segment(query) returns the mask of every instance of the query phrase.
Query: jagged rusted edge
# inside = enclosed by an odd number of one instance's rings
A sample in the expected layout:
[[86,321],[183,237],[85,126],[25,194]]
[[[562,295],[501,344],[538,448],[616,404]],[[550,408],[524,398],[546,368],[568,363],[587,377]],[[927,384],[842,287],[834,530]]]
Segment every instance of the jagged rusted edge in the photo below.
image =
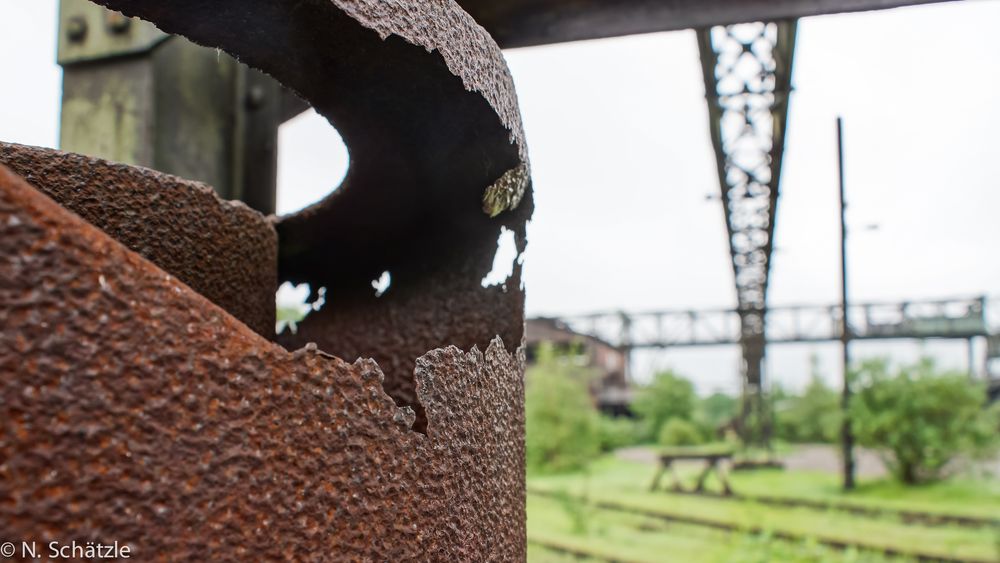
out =
[[523,397],[523,351],[511,356],[497,338],[484,353],[447,348],[433,351],[418,359],[418,384],[432,422],[427,437],[404,430],[411,413],[396,407],[380,387],[381,371],[370,359],[349,364],[310,347],[290,353],[264,339],[193,290],[62,207],[0,165],[0,437],[0,511],[7,540],[129,543],[136,558],[165,560],[328,559],[357,560],[524,560],[523,415],[515,403]]
[[[391,44],[393,38],[401,38],[413,49],[421,49],[431,56],[420,59],[410,71],[432,74],[439,61],[444,63],[449,75],[459,80],[465,90],[481,98],[490,111],[461,117],[470,129],[484,129],[492,122],[506,129],[508,142],[516,148],[516,157],[499,170],[490,162],[480,185],[464,187],[477,190],[480,208],[491,217],[519,205],[530,185],[530,166],[512,80],[500,49],[487,32],[453,0],[432,0],[417,2],[387,2],[380,0],[223,0],[209,3],[198,0],[92,0],[110,8],[149,20],[165,31],[180,34],[202,44],[223,49],[242,61],[268,73],[296,92],[339,128],[354,159],[369,148],[359,137],[372,135],[372,119],[358,119],[364,133],[356,135],[350,122],[359,109],[368,93],[351,80],[372,70],[382,82],[379,105],[405,105],[424,87],[407,81],[410,74],[395,71],[391,66],[402,58],[410,67],[418,59]],[[444,99],[455,94],[441,88],[442,76],[430,81],[436,97]],[[494,147],[482,146],[480,158],[506,160]],[[370,32],[379,38],[381,46],[355,33],[352,27]],[[324,74],[349,76],[344,82],[325,82]],[[412,122],[422,109],[418,99],[408,114]],[[313,213],[290,217],[288,221],[310,221]],[[460,141],[483,144],[486,134]],[[345,186],[356,179],[350,173]],[[378,67],[389,69],[379,76]],[[418,138],[408,139],[415,144],[421,144]],[[435,167],[447,161],[436,160]]]
[[[279,221],[279,279],[327,287],[331,303],[300,325],[300,335],[280,339],[290,349],[314,340],[324,350],[345,358],[374,357],[387,369],[386,388],[396,400],[417,410],[419,428],[424,423],[413,379],[416,358],[428,351],[454,343],[467,350],[474,344],[482,349],[498,334],[512,353],[523,337],[523,298],[519,263],[505,287],[481,288],[480,281],[491,268],[501,226],[515,232],[518,252],[525,250],[525,224],[532,210],[526,151],[512,81],[499,49],[486,32],[453,1],[387,2],[376,0],[224,0],[208,3],[197,0],[98,0],[102,4],[152,21],[166,31],[185,35],[196,42],[224,49],[243,61],[270,74],[303,97],[338,128],[351,154],[350,170],[341,187],[321,203]],[[391,271],[393,283],[388,295],[374,302],[370,283],[384,271]]]
[[[498,334],[512,353],[523,338],[523,295],[519,263],[505,286],[483,289],[478,284],[491,267],[501,226],[513,230],[519,253],[526,246],[525,225],[532,211],[527,156],[512,81],[500,51],[487,33],[453,1],[393,2],[363,0],[97,0],[101,4],[153,21],[162,29],[229,52],[242,61],[272,75],[309,102],[338,128],[351,154],[351,167],[341,187],[320,203],[279,221],[279,279],[326,287],[332,300],[323,312],[306,320],[297,336],[279,339],[291,349],[313,340],[322,349],[344,358],[375,357],[387,370],[386,390],[400,403],[416,409],[419,429],[425,423],[412,376],[418,355],[451,344],[484,347]],[[371,301],[371,280],[390,270],[394,284],[387,298]]]
[[454,0],[433,0],[425,2],[386,2],[377,0],[355,1],[333,0],[335,4],[366,27],[375,31],[384,39],[395,34],[431,52],[438,51],[453,74],[461,78],[467,90],[480,93],[489,103],[502,123],[510,132],[510,142],[516,144],[521,161],[519,165],[507,170],[483,191],[483,211],[493,218],[506,210],[513,210],[520,204],[530,181],[530,167],[521,118],[517,103],[513,81],[499,47],[487,31],[483,28]]
[[453,0],[434,0],[422,2],[348,1],[332,0],[336,5],[366,27],[375,31],[384,39],[395,34],[429,51],[438,51],[453,74],[460,77],[468,90],[480,93],[490,104],[505,127],[510,130],[510,141],[517,144],[522,158],[527,163],[527,156],[522,125],[514,91],[513,81],[499,47],[486,30],[479,26],[471,16]]

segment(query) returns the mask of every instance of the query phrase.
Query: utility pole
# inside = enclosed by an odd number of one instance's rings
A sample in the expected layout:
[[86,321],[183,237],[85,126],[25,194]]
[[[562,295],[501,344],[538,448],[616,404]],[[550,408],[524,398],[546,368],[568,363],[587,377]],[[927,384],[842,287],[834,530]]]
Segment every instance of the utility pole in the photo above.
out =
[[849,342],[851,337],[848,319],[847,238],[843,139],[843,120],[838,115],[837,122],[838,162],[840,226],[841,244],[840,248],[841,260],[841,299],[842,313],[841,338],[843,361],[843,371],[841,407],[843,415],[842,431],[843,487],[846,491],[855,488],[854,437],[848,412],[851,395]]
[[970,336],[967,341],[967,355],[968,371],[970,380],[975,380],[976,378],[975,360],[974,337]]

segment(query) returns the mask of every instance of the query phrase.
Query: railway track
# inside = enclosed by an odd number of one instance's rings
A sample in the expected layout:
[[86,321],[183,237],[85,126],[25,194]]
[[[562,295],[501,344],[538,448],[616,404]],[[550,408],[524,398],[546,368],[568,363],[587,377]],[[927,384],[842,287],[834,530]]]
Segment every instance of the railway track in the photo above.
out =
[[828,501],[765,495],[743,495],[736,493],[727,495],[710,491],[687,491],[669,490],[669,494],[675,494],[753,502],[773,506],[839,511],[861,516],[872,517],[897,516],[906,524],[941,525],[954,525],[972,528],[1000,527],[1000,518],[981,517],[869,506],[847,502]]
[[[756,534],[769,533],[773,538],[794,542],[814,541],[819,544],[838,550],[856,549],[879,553],[892,557],[906,557],[922,562],[959,563],[997,563],[995,558],[988,559],[960,557],[918,550],[903,550],[892,547],[864,541],[850,541],[821,534],[809,535],[751,525],[747,526],[714,519],[639,508],[618,502],[603,500],[589,501],[580,497],[568,497],[577,502],[586,502],[597,509],[621,512],[669,522],[689,524],[723,531]],[[545,498],[562,499],[567,498],[562,493],[558,493],[529,488],[527,494]],[[585,550],[580,550],[581,554],[607,560],[602,556],[587,555]]]

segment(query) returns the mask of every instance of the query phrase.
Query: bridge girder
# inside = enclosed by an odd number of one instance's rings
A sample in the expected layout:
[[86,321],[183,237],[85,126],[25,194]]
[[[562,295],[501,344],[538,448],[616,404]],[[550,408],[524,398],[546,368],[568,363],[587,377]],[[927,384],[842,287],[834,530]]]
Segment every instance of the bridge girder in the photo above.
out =
[[[852,304],[847,312],[852,340],[927,339],[964,339],[990,337],[989,356],[1000,358],[1000,337],[995,336],[988,321],[987,311],[994,309],[998,302],[985,296],[894,302],[865,302]],[[621,312],[599,312],[558,318],[576,331],[592,336],[628,350],[738,345],[741,340],[740,313],[734,309],[706,309]],[[769,307],[766,312],[768,344],[827,342],[840,341],[843,310],[839,304],[809,305],[784,305]]]
[[675,0],[668,2],[652,0],[508,0],[501,2],[494,0],[458,0],[459,4],[487,29],[501,47],[510,48],[664,31],[732,24],[751,21],[772,21],[835,13],[865,11],[939,2],[949,0]]

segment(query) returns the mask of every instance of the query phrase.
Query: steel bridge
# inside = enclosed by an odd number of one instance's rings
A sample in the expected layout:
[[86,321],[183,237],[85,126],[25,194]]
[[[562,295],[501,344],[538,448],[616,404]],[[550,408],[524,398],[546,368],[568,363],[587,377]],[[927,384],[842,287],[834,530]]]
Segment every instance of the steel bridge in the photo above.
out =
[[[851,340],[947,339],[968,341],[970,375],[975,372],[973,341],[977,338],[986,339],[986,355],[983,370],[991,400],[1000,400],[1000,330],[991,325],[988,312],[998,307],[997,299],[978,297],[915,300],[898,302],[866,302],[849,304],[846,326]],[[597,338],[621,349],[628,360],[633,350],[661,350],[681,348],[740,345],[746,351],[744,325],[745,311],[720,308],[694,310],[608,311],[552,317],[576,332]],[[787,305],[766,307],[762,312],[763,330],[767,335],[759,357],[763,358],[763,347],[770,344],[815,343],[841,341],[843,334],[843,308],[838,304],[825,305]],[[760,391],[760,384],[745,389],[749,396]]]
[[[602,339],[625,350],[736,345],[743,343],[742,321],[746,314],[738,309],[710,309],[706,310],[667,310],[636,312],[609,311],[557,317],[575,331]],[[848,308],[848,325],[852,340],[919,339],[967,339],[992,336],[986,314],[989,302],[985,295],[981,297],[897,302],[874,302],[851,304]],[[839,341],[842,334],[843,308],[839,305],[787,305],[767,307],[763,317],[768,336],[767,344]]]
[[[980,296],[976,297],[891,302],[865,302],[848,305],[847,325],[851,340],[940,339],[967,340],[970,376],[975,373],[976,364],[973,352],[973,339],[982,338],[986,341],[985,364],[982,369],[990,401],[1000,400],[1000,330],[990,323],[988,312],[998,307],[997,299]],[[554,317],[576,332],[598,338],[620,348],[628,361],[633,350],[661,350],[682,348],[743,345],[743,314],[739,309],[659,310],[637,312],[609,311]],[[837,305],[787,305],[766,307],[763,316],[768,344],[816,343],[840,341],[843,335],[843,307]]]

